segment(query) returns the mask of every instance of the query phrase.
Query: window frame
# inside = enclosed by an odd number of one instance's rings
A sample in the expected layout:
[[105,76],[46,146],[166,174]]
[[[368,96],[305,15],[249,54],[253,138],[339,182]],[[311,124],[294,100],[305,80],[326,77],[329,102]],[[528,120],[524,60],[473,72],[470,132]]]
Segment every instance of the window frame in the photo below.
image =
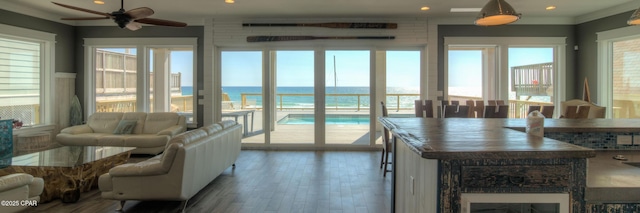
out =
[[95,100],[96,96],[95,89],[95,72],[91,72],[90,70],[95,70],[95,55],[93,54],[97,48],[111,48],[136,47],[137,63],[137,70],[142,70],[145,72],[138,72],[136,85],[137,97],[136,99],[137,111],[148,112],[150,103],[147,98],[150,94],[148,90],[151,79],[148,78],[148,66],[150,58],[148,54],[150,48],[165,48],[191,46],[193,53],[193,83],[193,122],[187,124],[188,127],[193,128],[198,126],[197,121],[198,92],[197,87],[197,38],[191,37],[184,37],[180,38],[84,38],[84,70],[89,70],[84,76],[85,103],[85,117],[87,117],[96,111],[96,105]]
[[[499,82],[498,89],[497,99],[509,100],[509,80],[505,81],[500,79],[508,79],[509,66],[508,63],[508,49],[511,47],[552,47],[554,55],[554,66],[557,70],[554,74],[554,88],[553,95],[554,97],[552,101],[554,105],[559,106],[561,101],[565,100],[566,98],[566,37],[444,37],[444,55],[445,59],[444,82],[444,94],[447,95],[448,81],[448,62],[446,57],[450,46],[496,45],[496,65],[497,69],[495,82]],[[555,107],[556,114],[559,114],[559,107]],[[482,80],[487,82],[487,79]],[[486,85],[488,83],[482,82]]]
[[[597,71],[597,85],[599,86],[597,90],[597,103],[602,106],[612,109],[613,105],[613,43],[619,41],[627,40],[635,38],[640,38],[640,28],[632,26],[631,26],[605,31],[597,32],[597,64],[598,62]],[[605,114],[605,118],[613,118],[613,110],[606,110]]]
[[18,27],[8,25],[0,24],[0,36],[4,38],[39,43],[41,56],[40,65],[40,84],[42,85],[40,88],[40,111],[38,112],[41,119],[39,124],[35,126],[53,124],[55,119],[56,113],[53,113],[54,103],[55,97],[52,96],[55,94],[54,80],[55,54],[55,34]]

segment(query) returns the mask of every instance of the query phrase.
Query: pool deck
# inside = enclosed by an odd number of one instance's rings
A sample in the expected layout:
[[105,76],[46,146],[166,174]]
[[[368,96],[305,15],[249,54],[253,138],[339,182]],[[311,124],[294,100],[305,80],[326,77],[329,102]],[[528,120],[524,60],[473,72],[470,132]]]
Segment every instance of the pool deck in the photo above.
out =
[[[277,124],[277,121],[290,114],[313,114],[314,110],[286,110],[286,111],[276,111],[276,123],[274,128],[270,135],[270,144],[314,144],[314,125],[310,124]],[[344,125],[337,124],[333,125],[326,125],[326,131],[325,135],[326,144],[336,144],[369,145],[369,124],[359,125]],[[243,138],[242,143],[264,143],[265,137],[263,126],[262,110],[255,110],[254,119],[253,131],[249,133],[248,137]],[[327,109],[326,114],[339,114],[368,115],[370,110],[363,110],[359,111],[353,110],[344,110],[334,111]],[[388,114],[402,114],[413,115],[413,110],[402,110],[397,112],[391,109]],[[376,131],[376,139],[380,135],[380,131]],[[380,139],[377,139],[375,143],[380,144]],[[249,129],[251,129],[251,123],[249,123]],[[243,123],[240,119],[239,123]]]

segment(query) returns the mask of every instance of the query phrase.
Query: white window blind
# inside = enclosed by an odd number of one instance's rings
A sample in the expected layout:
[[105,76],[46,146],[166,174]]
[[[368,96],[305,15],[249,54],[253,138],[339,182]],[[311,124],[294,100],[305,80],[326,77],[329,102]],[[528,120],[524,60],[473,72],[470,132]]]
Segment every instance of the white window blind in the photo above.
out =
[[0,117],[3,119],[18,119],[23,121],[26,125],[39,123],[38,118],[40,103],[40,95],[41,57],[42,43],[25,41],[8,38],[4,38],[0,36]]

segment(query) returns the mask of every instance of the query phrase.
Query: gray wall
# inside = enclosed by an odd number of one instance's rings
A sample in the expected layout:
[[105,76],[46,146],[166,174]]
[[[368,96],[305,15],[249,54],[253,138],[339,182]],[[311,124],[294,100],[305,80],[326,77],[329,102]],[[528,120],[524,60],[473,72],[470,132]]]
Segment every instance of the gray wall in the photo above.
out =
[[597,78],[597,32],[605,31],[629,26],[626,23],[633,11],[630,11],[625,13],[619,14],[596,20],[576,25],[576,35],[578,35],[577,44],[579,48],[576,55],[576,69],[580,72],[577,72],[575,77],[576,83],[574,89],[577,95],[573,98],[582,98],[583,86],[584,77],[588,78],[591,97],[591,102],[597,102],[597,93],[598,89]]
[[[204,89],[203,79],[204,79],[203,65],[205,61],[203,58],[204,38],[204,27],[200,26],[194,26],[181,28],[150,26],[145,26],[141,29],[136,31],[132,31],[125,29],[121,29],[114,25],[113,27],[76,27],[75,54],[76,59],[75,63],[78,75],[76,81],[76,93],[79,97],[81,103],[84,103],[84,90],[84,74],[82,70],[84,62],[84,47],[83,43],[85,38],[121,38],[144,37],[170,37],[174,38],[181,37],[193,37],[197,38],[197,42],[198,48],[196,52],[197,62],[196,67],[197,83],[194,87],[194,101],[197,101],[197,91]],[[203,123],[203,105],[197,105],[198,116],[197,121],[200,125]],[[211,59],[206,61],[210,63]]]
[[55,72],[69,72],[73,73],[76,72],[74,60],[75,54],[74,50],[75,46],[75,31],[73,26],[62,24],[60,23],[24,15],[0,9],[0,23],[24,28],[56,34],[55,38],[56,42],[55,47]]
[[567,50],[566,57],[567,64],[566,68],[567,74],[567,80],[566,84],[567,88],[567,97],[574,97],[574,86],[576,81],[573,80],[575,75],[575,54],[572,47],[576,44],[576,36],[574,32],[575,25],[512,25],[488,27],[483,27],[472,25],[442,25],[438,27],[438,40],[439,44],[438,49],[438,85],[437,87],[441,92],[444,88],[444,37],[566,37]]

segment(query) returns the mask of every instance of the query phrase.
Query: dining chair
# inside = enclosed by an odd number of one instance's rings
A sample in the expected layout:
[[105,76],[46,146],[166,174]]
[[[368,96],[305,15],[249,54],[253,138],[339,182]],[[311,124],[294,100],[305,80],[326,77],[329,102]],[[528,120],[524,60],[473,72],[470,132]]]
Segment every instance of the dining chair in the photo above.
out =
[[533,111],[537,110],[537,111],[541,112],[542,107],[538,105],[539,106],[530,105],[528,108],[527,115]]
[[529,108],[527,114],[527,115],[531,112],[535,110],[539,111],[545,118],[553,118],[554,111],[555,107],[552,105],[546,105],[544,106],[529,106]]
[[508,118],[509,108],[509,106],[507,105],[499,105],[497,106],[491,105],[487,106],[485,106],[484,113],[484,118]]
[[469,106],[469,118],[481,118],[483,117],[484,109],[484,101],[482,100],[467,100],[466,103],[467,106]]
[[[389,130],[385,127],[383,125],[382,144],[382,148],[383,147],[382,151],[381,162],[380,168],[382,169],[383,167],[383,177],[386,177],[386,173],[392,171],[387,169],[388,164],[390,164],[389,159],[389,155],[392,151],[392,145],[390,139],[390,134]],[[386,105],[381,100],[381,108],[380,106],[382,118],[383,117],[388,117],[388,111]]]
[[565,112],[565,114],[561,116],[561,118],[578,119],[583,119],[588,118],[590,109],[590,106],[580,105],[582,106],[567,106]]
[[488,105],[492,105],[494,106],[501,105],[505,105],[505,101],[503,100],[488,100]]
[[440,117],[444,118],[445,116],[444,114],[446,106],[457,106],[459,105],[459,101],[457,100],[441,100],[441,104],[438,110]]
[[547,106],[543,106],[541,111],[540,111],[543,116],[545,116],[545,118],[553,118],[553,117],[555,106],[551,105],[545,105]]
[[468,112],[469,110],[469,106],[461,105],[446,105],[444,109],[444,118],[468,118],[469,114]]
[[433,118],[433,101],[431,100],[415,100],[415,106],[414,104],[415,112],[415,116],[418,117],[422,117]]
[[[569,106],[581,106],[577,107],[579,112],[579,108],[582,107],[582,106],[589,107],[589,109],[587,113],[588,115],[584,118],[603,118],[605,117],[606,107],[599,106],[589,102],[579,99],[571,99],[573,100],[563,101],[561,103],[561,110],[563,110],[561,115],[565,117],[567,117],[567,113],[572,113],[574,112],[569,112],[567,111]],[[587,109],[582,109],[585,110]]]

